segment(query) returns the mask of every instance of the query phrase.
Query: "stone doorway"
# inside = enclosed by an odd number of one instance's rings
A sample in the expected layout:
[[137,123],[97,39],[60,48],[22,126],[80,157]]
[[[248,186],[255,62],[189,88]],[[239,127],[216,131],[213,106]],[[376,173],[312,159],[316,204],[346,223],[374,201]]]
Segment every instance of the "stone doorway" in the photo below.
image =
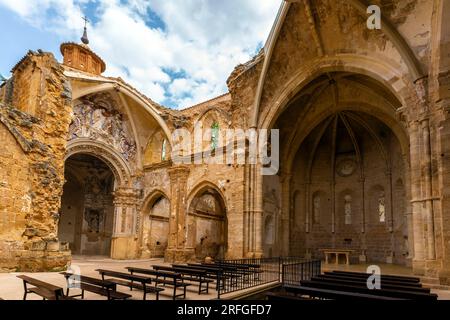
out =
[[198,191],[190,204],[188,214],[188,246],[194,249],[196,259],[203,260],[207,257],[211,257],[214,259],[224,259],[227,248],[227,224],[226,207],[223,198],[216,189],[207,187]]
[[114,218],[114,198],[113,193],[115,185],[115,178],[113,173],[109,167],[101,160],[94,156],[86,154],[76,154],[67,159],[65,165],[65,183],[63,192],[58,230],[58,237],[61,243],[67,243],[73,254],[95,256],[111,256],[111,241],[113,232]]

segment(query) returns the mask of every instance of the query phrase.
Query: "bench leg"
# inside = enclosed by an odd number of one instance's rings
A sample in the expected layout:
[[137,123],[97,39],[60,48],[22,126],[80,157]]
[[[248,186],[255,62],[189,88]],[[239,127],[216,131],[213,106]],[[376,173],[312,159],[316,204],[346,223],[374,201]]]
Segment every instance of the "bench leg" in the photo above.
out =
[[141,284],[143,285],[143,289],[144,293],[143,298],[144,302],[146,300],[147,292],[147,288],[145,283]]
[[159,291],[156,291],[156,300],[159,300]]
[[24,293],[23,300],[26,300],[27,294],[28,294],[27,285],[26,281],[23,281]]

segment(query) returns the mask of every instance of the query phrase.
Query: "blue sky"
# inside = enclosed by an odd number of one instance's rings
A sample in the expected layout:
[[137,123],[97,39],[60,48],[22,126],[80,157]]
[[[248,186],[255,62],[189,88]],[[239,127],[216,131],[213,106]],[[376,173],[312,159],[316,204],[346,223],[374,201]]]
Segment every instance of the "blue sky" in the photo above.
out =
[[59,46],[62,42],[71,41],[79,42],[82,34],[83,24],[82,16],[86,14],[91,22],[88,27],[91,49],[101,56],[107,64],[106,76],[120,77],[157,102],[172,108],[184,108],[211,98],[226,92],[226,79],[237,64],[246,62],[254,56],[266,40],[280,4],[280,0],[77,0],[0,0],[0,21],[2,22],[1,43],[5,44],[0,51],[0,74],[9,78],[11,68],[30,50],[40,49],[54,53],[56,58],[61,61]]

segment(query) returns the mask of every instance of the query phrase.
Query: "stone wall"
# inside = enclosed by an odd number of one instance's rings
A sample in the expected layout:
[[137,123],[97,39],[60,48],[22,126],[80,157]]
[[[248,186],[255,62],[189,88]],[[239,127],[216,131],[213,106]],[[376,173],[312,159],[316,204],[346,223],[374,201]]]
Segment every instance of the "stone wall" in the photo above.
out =
[[3,231],[0,240],[0,268],[4,270],[27,271],[58,270],[64,269],[70,260],[70,253],[60,246],[57,237],[57,223],[64,179],[64,157],[68,128],[70,121],[70,90],[62,69],[51,54],[30,52],[13,68],[14,93],[11,105],[0,105],[1,134],[5,142],[2,149],[1,173],[2,205],[2,219],[8,221],[6,230],[11,237],[5,238]]

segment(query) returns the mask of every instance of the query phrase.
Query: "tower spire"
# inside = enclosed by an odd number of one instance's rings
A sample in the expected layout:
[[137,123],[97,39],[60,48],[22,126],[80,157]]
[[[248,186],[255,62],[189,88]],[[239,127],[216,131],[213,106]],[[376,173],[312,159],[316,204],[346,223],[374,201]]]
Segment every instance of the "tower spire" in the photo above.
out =
[[85,22],[84,28],[84,32],[82,37],[81,40],[83,44],[88,45],[89,43],[89,41],[87,33],[87,24],[89,21],[85,15],[83,18],[83,19]]

